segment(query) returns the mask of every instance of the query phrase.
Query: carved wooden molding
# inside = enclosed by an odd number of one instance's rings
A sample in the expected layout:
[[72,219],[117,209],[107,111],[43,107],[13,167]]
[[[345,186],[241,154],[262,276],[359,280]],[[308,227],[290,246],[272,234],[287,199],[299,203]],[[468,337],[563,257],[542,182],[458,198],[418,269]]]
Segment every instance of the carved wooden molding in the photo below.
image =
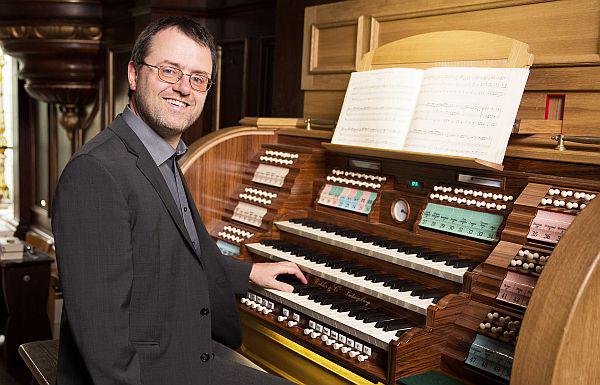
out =
[[0,26],[0,40],[79,40],[95,42],[100,42],[102,38],[102,30],[100,26],[94,25],[52,24],[54,25],[22,25]]

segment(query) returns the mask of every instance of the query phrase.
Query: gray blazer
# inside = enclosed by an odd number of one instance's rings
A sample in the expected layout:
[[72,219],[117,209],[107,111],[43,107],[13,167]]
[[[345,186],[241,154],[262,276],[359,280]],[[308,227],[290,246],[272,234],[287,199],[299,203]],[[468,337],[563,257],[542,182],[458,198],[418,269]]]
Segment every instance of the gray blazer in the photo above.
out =
[[56,245],[57,260],[64,296],[57,379],[58,385],[83,384],[109,385],[126,384],[209,384],[212,358],[211,338],[233,348],[241,346],[241,328],[234,295],[246,292],[251,265],[222,255],[204,227],[189,192],[185,186],[201,246],[201,253],[195,252],[181,216],[162,175],[143,144],[119,115],[109,127],[101,132],[73,156],[61,175],[54,200],[52,224]]

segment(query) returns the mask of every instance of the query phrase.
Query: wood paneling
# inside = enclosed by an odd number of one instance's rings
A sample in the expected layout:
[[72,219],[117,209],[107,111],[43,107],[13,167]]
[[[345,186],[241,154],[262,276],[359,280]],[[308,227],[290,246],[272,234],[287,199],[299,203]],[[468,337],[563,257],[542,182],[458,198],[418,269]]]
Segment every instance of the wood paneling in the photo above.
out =
[[[381,0],[357,0],[306,8],[304,57],[302,77],[302,88],[305,92],[304,117],[337,119],[351,70],[348,65],[345,74],[339,58],[345,53],[347,62],[349,44],[365,40],[364,49],[373,49],[394,41],[419,34],[445,30],[472,30],[493,33],[516,39],[528,44],[535,58],[518,115],[518,119],[544,119],[548,94],[565,94],[563,135],[600,136],[596,123],[600,117],[599,85],[600,81],[600,1],[578,0],[550,1],[501,1],[483,0],[423,1],[409,0],[393,2]],[[318,44],[312,31],[322,25],[332,26],[363,18],[364,28],[357,28],[356,35],[344,42],[340,33],[340,42],[335,46]],[[337,57],[335,73],[317,72],[311,65],[311,58]],[[416,46],[406,49],[409,56],[412,51],[421,51],[428,48]],[[357,43],[355,53],[360,60],[362,53]],[[395,63],[382,63],[379,67],[395,66]]]
[[312,45],[311,49],[310,68],[310,73],[342,73],[355,70],[357,57],[357,38],[359,34],[359,27],[357,21],[343,21],[335,23],[318,25],[320,24],[313,25],[311,30],[312,34],[311,39]]

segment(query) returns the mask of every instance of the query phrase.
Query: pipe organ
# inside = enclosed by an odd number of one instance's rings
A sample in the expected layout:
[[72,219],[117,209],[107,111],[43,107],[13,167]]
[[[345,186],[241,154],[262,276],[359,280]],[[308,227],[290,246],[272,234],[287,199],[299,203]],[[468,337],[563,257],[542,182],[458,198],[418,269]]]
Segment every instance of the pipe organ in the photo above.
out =
[[[567,152],[553,149],[548,136],[559,132],[594,134],[582,127],[586,117],[578,118],[564,103],[554,121],[533,112],[552,108],[556,94],[571,98],[569,91],[556,90],[556,84],[569,81],[567,68],[599,76],[595,64],[582,70],[579,62],[549,65],[556,57],[542,53],[542,69],[534,65],[514,130],[527,136],[513,136],[502,167],[461,159],[406,155],[400,152],[330,145],[331,131],[304,129],[302,120],[269,118],[243,119],[240,126],[213,133],[191,146],[182,167],[208,229],[224,254],[255,262],[292,261],[307,275],[308,285],[282,275],[280,279],[295,287],[292,294],[253,286],[239,304],[246,338],[241,352],[266,369],[302,384],[424,384],[442,378],[443,383],[490,384],[554,384],[581,383],[600,374],[590,363],[599,348],[594,342],[565,350],[565,341],[600,341],[599,332],[576,329],[568,320],[592,320],[599,310],[595,276],[598,250],[598,235],[578,238],[599,220],[600,160],[594,144],[575,144]],[[305,114],[327,111],[331,118],[340,107],[334,84],[343,83],[343,64],[334,70],[336,56],[325,50],[357,49],[354,68],[364,69],[432,62],[436,49],[424,49],[423,57],[405,50],[405,62],[376,50],[364,55],[362,37],[356,45],[324,44],[338,26],[341,40],[355,26],[360,33],[382,33],[384,27],[403,19],[377,15],[356,22],[331,21],[344,3],[308,8],[304,64]],[[447,64],[445,55],[456,54],[465,62],[473,59],[436,34],[429,42],[450,47],[436,59]],[[564,13],[564,2],[525,2],[519,6],[531,13],[535,7],[554,7]],[[371,2],[355,1],[347,14],[373,12]],[[457,5],[454,13],[471,13],[475,6]],[[433,17],[424,10],[412,10],[425,19]],[[545,362],[538,363],[530,356],[547,355]],[[547,72],[555,73],[555,80],[544,83]],[[579,86],[586,92],[596,89],[586,83]],[[573,282],[561,275],[573,270]],[[546,337],[541,326],[555,331]],[[390,40],[393,29],[380,36]],[[599,111],[590,106],[589,113],[598,116]],[[571,268],[571,259],[580,263]],[[371,36],[372,47],[378,38]]]

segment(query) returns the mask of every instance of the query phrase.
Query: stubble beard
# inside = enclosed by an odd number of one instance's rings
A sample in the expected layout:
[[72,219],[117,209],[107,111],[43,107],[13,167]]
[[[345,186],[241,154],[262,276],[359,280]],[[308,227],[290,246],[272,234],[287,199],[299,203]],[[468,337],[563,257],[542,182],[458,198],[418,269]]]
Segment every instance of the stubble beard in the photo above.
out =
[[157,134],[166,139],[178,135],[180,135],[196,121],[200,116],[191,116],[185,121],[181,122],[181,126],[173,126],[173,123],[168,122],[165,115],[166,111],[161,111],[160,108],[152,108],[150,103],[146,103],[140,95],[139,92],[134,92],[133,96],[135,100],[137,111],[144,122],[146,122]]

